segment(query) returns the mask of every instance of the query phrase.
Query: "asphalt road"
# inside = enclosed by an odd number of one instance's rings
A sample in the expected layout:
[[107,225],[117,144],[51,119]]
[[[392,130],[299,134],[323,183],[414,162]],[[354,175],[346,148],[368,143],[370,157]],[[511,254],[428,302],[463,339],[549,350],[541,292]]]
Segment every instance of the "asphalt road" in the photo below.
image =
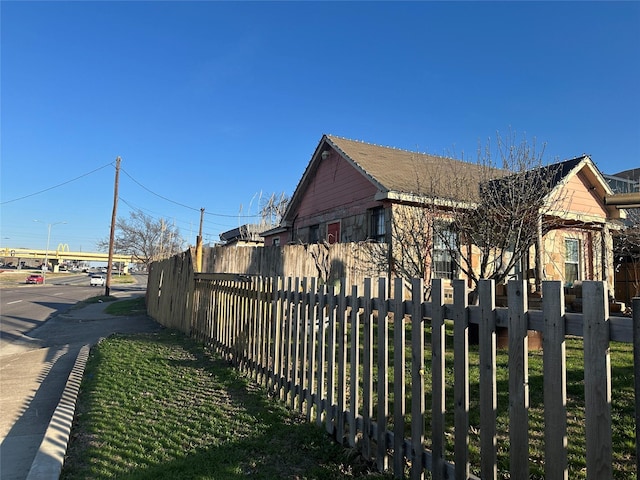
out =
[[[63,461],[74,413],[75,399],[89,348],[101,339],[115,333],[133,333],[158,330],[159,325],[145,316],[112,316],[104,312],[105,304],[94,303],[78,308],[71,308],[78,300],[104,294],[104,287],[90,287],[88,275],[52,277],[45,285],[28,285],[15,283],[26,278],[18,275],[16,282],[6,277],[0,289],[0,306],[2,334],[0,341],[0,480],[49,479],[57,478]],[[147,276],[135,276],[136,284],[113,284],[110,292],[121,300],[145,294]]]
[[[78,302],[91,297],[104,294],[104,287],[89,287],[89,275],[83,274],[47,279],[46,285],[28,285],[24,284],[10,285],[5,285],[0,290],[0,347],[6,343],[21,337],[26,333],[41,325],[54,315],[67,311]],[[126,290],[142,293],[146,290],[146,276],[136,274],[136,284],[112,284],[111,292]]]

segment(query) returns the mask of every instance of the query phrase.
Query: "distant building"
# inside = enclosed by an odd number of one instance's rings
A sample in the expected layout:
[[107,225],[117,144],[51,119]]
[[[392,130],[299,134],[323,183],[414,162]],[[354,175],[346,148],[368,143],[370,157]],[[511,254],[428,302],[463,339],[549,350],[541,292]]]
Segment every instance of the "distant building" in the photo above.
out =
[[640,192],[640,168],[636,168],[610,175],[603,175],[614,193],[627,193]]
[[269,224],[246,224],[220,234],[220,240],[224,246],[259,246],[264,245],[264,239],[261,234],[273,226]]

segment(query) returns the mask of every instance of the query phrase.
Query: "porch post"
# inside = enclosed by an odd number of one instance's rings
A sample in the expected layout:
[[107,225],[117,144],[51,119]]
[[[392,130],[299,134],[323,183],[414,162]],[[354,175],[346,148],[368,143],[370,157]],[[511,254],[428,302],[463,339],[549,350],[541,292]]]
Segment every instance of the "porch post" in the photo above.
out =
[[609,265],[611,260],[609,254],[609,245],[611,237],[610,230],[608,224],[605,222],[601,231],[601,236],[602,250],[601,254],[602,258],[602,278],[603,282],[607,283],[611,294],[615,299],[615,291],[613,282],[609,282]]
[[537,220],[537,232],[535,248],[535,292],[541,292],[542,287],[543,271],[544,267],[543,262],[543,247],[542,216],[540,213]]

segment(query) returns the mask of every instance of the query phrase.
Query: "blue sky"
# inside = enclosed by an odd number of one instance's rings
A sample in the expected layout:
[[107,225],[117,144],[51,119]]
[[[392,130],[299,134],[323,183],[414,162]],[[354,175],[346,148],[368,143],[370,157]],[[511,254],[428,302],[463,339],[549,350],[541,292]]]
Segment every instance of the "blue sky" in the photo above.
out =
[[1,247],[45,248],[49,223],[67,222],[51,227],[50,249],[64,242],[73,250],[94,250],[97,240],[108,238],[112,207],[116,156],[123,158],[117,216],[126,218],[134,208],[174,223],[192,244],[197,233],[201,207],[205,209],[204,240],[217,242],[219,233],[250,221],[258,210],[260,193],[293,192],[320,138],[326,133],[383,145],[475,160],[478,144],[511,130],[544,148],[547,162],[589,154],[604,174],[640,166],[640,2],[632,2],[192,2],[17,2],[4,0],[0,3]]

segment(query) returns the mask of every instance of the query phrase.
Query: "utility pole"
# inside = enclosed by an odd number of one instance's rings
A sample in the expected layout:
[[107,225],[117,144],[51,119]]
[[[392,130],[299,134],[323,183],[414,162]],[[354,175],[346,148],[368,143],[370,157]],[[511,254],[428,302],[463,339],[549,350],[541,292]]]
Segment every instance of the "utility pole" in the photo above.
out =
[[105,285],[105,296],[110,296],[110,290],[112,267],[114,248],[115,231],[117,210],[118,197],[119,177],[121,158],[117,156],[116,161],[116,166],[114,190],[114,197],[112,215],[110,232],[109,249],[107,271],[107,275]]
[[199,233],[197,237],[196,244],[196,272],[202,272],[202,266],[203,244],[202,232],[203,226],[203,218],[205,209],[201,207],[200,212],[200,218]]

